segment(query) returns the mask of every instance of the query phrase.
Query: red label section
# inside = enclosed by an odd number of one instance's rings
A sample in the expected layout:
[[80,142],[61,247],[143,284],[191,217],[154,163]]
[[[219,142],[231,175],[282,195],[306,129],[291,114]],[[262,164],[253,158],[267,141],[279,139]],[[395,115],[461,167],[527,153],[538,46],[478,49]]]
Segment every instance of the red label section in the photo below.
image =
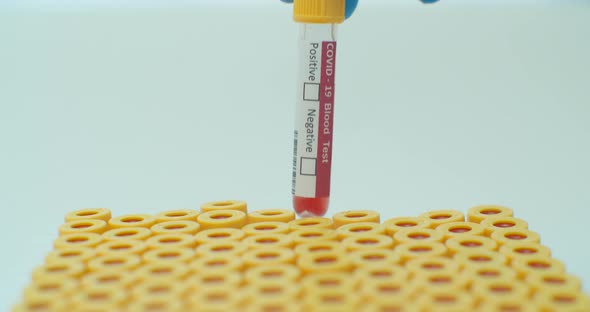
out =
[[330,176],[331,174],[333,126],[334,98],[336,50],[336,42],[322,42],[322,53],[319,110],[318,123],[319,127],[318,136],[318,150],[317,169],[316,192],[316,197],[328,197],[330,193]]

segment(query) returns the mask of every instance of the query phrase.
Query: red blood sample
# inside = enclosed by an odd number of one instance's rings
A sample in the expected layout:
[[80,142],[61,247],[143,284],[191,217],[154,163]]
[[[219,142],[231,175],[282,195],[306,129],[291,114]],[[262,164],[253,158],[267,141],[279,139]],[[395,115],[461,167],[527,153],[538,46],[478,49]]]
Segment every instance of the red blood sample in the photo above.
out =
[[304,217],[321,216],[325,215],[328,209],[329,201],[329,197],[322,197],[314,198],[294,196],[293,199],[293,204],[295,212],[300,216]]

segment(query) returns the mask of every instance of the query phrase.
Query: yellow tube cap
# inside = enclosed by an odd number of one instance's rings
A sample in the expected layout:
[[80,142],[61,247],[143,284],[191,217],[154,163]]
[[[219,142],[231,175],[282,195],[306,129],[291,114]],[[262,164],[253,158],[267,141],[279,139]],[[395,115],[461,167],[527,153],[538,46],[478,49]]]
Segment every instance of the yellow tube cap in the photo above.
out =
[[294,0],[294,19],[296,22],[307,23],[320,23],[324,24],[341,23],[345,20],[345,0]]

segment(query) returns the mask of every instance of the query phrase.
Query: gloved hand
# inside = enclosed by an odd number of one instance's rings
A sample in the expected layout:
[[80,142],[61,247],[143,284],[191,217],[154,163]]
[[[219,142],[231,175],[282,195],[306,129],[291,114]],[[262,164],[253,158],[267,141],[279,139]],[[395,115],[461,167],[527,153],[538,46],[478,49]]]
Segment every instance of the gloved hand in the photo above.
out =
[[[358,0],[346,0],[345,5],[346,5],[345,10],[345,18],[349,18],[354,12],[357,6],[358,2]],[[419,0],[422,2],[427,4],[436,2],[439,0]],[[287,3],[291,3],[294,1],[292,0],[280,0],[283,2]]]

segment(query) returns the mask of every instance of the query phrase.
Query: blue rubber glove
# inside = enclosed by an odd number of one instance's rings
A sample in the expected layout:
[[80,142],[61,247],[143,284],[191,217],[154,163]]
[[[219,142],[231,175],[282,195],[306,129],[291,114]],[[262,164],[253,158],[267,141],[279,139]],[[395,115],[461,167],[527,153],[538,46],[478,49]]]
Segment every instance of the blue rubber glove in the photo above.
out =
[[[358,0],[346,0],[345,5],[345,18],[349,18],[354,12],[357,6],[358,2]],[[291,3],[294,1],[292,0],[280,0],[283,2],[287,3]]]
[[[358,4],[358,0],[346,0],[345,5],[346,5],[345,10],[345,18],[349,18],[354,12]],[[439,0],[419,0],[422,2],[426,4],[433,3],[437,2]],[[294,1],[292,0],[280,0],[283,2],[287,3],[291,3]]]

